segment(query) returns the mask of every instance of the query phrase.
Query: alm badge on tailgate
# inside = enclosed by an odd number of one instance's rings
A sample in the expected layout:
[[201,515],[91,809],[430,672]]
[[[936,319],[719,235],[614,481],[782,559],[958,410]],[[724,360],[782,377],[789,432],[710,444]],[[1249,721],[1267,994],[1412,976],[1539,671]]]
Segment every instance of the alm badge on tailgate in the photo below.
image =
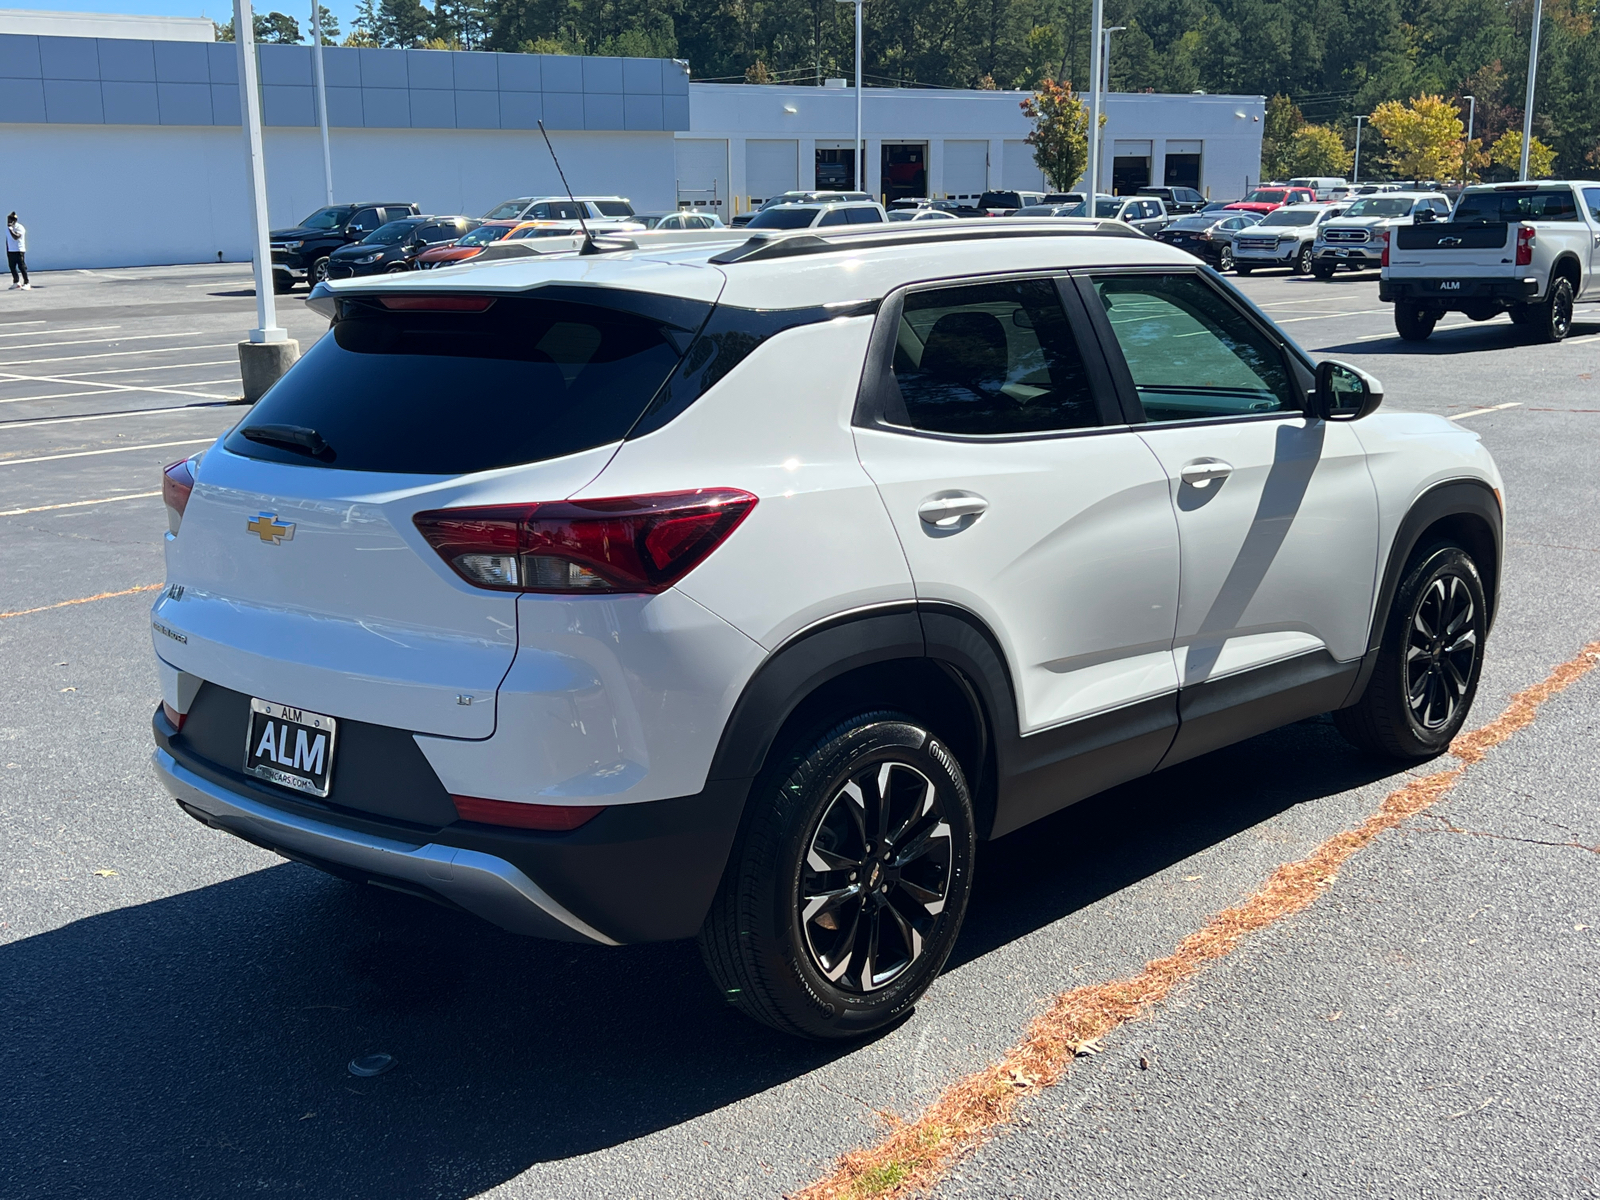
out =
[[335,718],[293,707],[252,698],[244,768],[246,773],[311,796],[327,797],[331,786],[331,769],[337,723]]

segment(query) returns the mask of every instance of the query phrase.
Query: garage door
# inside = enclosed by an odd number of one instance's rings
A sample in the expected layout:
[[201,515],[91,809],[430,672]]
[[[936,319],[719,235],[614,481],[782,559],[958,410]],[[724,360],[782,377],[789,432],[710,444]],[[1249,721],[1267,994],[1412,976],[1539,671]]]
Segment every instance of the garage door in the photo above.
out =
[[753,205],[784,192],[798,189],[798,142],[794,140],[751,140],[746,143],[746,191]]
[[943,146],[943,189],[947,197],[958,200],[977,200],[986,189],[988,141],[946,140]]
[[1044,190],[1043,173],[1033,160],[1033,148],[1022,140],[1007,140],[1004,144],[1004,163],[1003,186],[1009,189]]
[[728,143],[726,139],[681,139],[675,139],[678,202],[700,211],[714,212],[726,220],[731,216],[729,205]]

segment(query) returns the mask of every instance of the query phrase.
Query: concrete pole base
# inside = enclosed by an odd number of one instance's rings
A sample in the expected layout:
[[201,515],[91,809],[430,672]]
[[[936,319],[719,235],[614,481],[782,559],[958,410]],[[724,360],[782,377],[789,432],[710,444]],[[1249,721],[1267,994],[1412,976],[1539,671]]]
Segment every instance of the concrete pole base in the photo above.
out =
[[238,344],[245,403],[254,404],[299,358],[299,343],[293,339],[271,342],[257,342],[243,341]]

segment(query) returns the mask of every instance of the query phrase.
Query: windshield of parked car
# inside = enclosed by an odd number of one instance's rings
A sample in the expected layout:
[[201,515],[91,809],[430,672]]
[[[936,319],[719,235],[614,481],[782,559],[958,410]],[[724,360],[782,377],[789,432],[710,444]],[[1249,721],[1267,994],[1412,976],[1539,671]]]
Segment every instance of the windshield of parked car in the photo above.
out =
[[319,209],[300,223],[302,228],[313,229],[333,229],[340,228],[348,221],[354,210],[352,206],[331,206]]
[[1506,190],[1463,193],[1453,218],[1456,223],[1508,223],[1526,220],[1574,221],[1578,219],[1576,201],[1570,189]]
[[482,245],[505,237],[510,231],[512,227],[508,226],[481,226],[462,237],[456,242],[457,245],[468,246]]
[[1258,189],[1250,194],[1246,199],[1246,203],[1263,203],[1282,204],[1286,199],[1288,193],[1282,189]]
[[1259,226],[1305,226],[1315,224],[1323,214],[1322,210],[1291,210],[1279,209],[1268,214],[1259,222]]
[[980,196],[978,208],[1006,208],[1017,209],[1023,207],[1021,196],[1015,191],[987,191]]
[[417,220],[407,220],[386,223],[362,240],[364,244],[387,245],[397,244],[404,240],[421,222]]
[[533,238],[576,236],[581,232],[578,227],[560,226],[525,226],[516,229],[507,240],[521,240]]
[[1122,209],[1124,201],[1117,199],[1103,200],[1096,201],[1095,215],[1099,218],[1115,218]]
[[1406,216],[1411,210],[1414,200],[1388,197],[1371,197],[1358,200],[1350,206],[1344,215],[1350,217],[1393,217]]
[[810,227],[817,218],[819,210],[815,208],[790,205],[784,205],[759,212],[747,223],[747,228],[794,229]]

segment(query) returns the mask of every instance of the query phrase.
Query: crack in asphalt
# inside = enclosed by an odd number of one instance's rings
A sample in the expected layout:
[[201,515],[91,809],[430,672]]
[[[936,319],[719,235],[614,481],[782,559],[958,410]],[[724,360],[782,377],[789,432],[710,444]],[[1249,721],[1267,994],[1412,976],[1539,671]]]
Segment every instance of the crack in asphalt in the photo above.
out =
[[1579,849],[1600,856],[1600,845],[1589,845],[1574,841],[1562,842],[1497,833],[1460,827],[1451,822],[1447,818],[1431,813],[1420,813],[1422,817],[1440,823],[1438,828],[1429,828],[1421,826],[1408,826],[1406,831],[1420,833],[1450,833],[1496,840],[1518,842],[1549,847]]

